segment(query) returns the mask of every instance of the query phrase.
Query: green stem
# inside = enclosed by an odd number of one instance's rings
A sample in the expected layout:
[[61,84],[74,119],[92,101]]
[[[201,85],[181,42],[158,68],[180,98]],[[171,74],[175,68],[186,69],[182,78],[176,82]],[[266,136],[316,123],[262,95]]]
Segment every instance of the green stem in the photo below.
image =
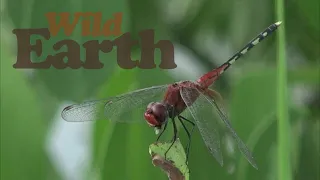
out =
[[278,180],[291,180],[291,171],[289,157],[290,159],[290,147],[289,136],[290,132],[289,130],[290,126],[289,121],[288,105],[287,82],[287,68],[286,64],[285,43],[285,29],[284,4],[283,0],[276,0],[276,10],[277,20],[282,21],[282,25],[279,29],[277,39],[277,72],[277,105],[278,127],[278,157],[277,155],[278,161]]

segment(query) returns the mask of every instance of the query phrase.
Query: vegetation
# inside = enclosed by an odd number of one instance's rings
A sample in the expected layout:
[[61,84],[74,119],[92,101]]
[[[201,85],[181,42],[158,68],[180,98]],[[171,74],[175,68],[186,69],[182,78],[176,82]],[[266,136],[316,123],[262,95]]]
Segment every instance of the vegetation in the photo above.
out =
[[[319,96],[320,79],[319,74],[320,49],[319,0],[301,1],[256,1],[252,0],[240,1],[205,0],[199,1],[188,1],[120,0],[116,1],[94,0],[90,1],[78,0],[58,0],[54,1],[42,0],[1,0],[1,174],[1,180],[42,180],[46,179],[55,180],[63,179],[78,180],[85,179],[108,180],[132,180],[159,180],[168,179],[165,174],[152,165],[148,148],[156,139],[153,129],[143,122],[143,117],[140,113],[126,114],[125,118],[139,118],[143,123],[137,124],[115,124],[108,121],[100,121],[84,123],[67,123],[60,118],[61,110],[67,105],[91,99],[104,98],[141,88],[188,79],[195,80],[202,74],[220,65],[258,33],[271,24],[277,21],[284,22],[278,30],[232,66],[212,87],[220,92],[224,98],[234,129],[252,151],[259,166],[259,170],[253,169],[243,156],[237,156],[232,163],[221,167],[208,151],[197,129],[193,134],[189,161],[190,179],[245,180],[292,180],[319,180],[320,129]],[[155,29],[156,40],[168,39],[175,43],[175,60],[178,66],[175,70],[163,70],[159,68],[148,70],[138,69],[124,70],[119,67],[116,60],[116,49],[109,53],[100,53],[100,59],[105,64],[103,69],[96,70],[72,69],[57,70],[53,68],[40,70],[26,69],[15,69],[11,66],[16,62],[16,38],[11,29],[18,28],[36,28],[49,27],[44,14],[48,12],[103,12],[103,19],[107,20],[116,12],[123,12],[122,32],[131,32],[131,37],[138,40],[138,32],[148,28]],[[82,37],[80,23],[71,37],[66,37],[62,32],[43,43],[43,52],[53,53],[52,46],[58,40],[70,38],[80,43],[94,39],[103,40],[117,37]],[[187,137],[180,126],[179,136],[183,145],[187,145]],[[140,59],[140,50],[137,46],[132,52],[132,59]],[[172,130],[170,126],[165,135],[166,140],[172,138]],[[160,52],[156,51],[156,63],[160,63]],[[41,61],[45,57],[37,58],[33,55],[33,61]]]

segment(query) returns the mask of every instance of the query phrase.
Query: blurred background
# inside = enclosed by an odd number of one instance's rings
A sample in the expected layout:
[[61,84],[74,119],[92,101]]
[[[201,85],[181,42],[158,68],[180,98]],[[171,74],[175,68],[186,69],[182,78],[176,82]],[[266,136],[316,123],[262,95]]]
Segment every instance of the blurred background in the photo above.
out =
[[[304,1],[292,0],[285,1],[282,11],[285,19],[276,19],[276,1],[237,0],[164,0],[160,1],[148,0],[119,0],[115,1],[95,0],[58,0],[54,1],[42,0],[1,0],[1,180],[93,180],[165,180],[167,176],[151,164],[148,146],[155,141],[156,137],[153,130],[144,122],[142,114],[132,114],[129,118],[141,118],[141,124],[113,124],[106,120],[102,121],[79,123],[70,123],[63,120],[60,115],[63,108],[70,104],[92,99],[104,98],[141,88],[184,80],[195,80],[204,73],[220,65],[259,33],[271,24],[280,20],[284,22],[286,41],[285,47],[288,70],[287,76],[289,125],[288,131],[279,131],[277,123],[277,31],[238,61],[215,83],[213,88],[220,92],[224,98],[233,127],[252,151],[259,166],[259,171],[255,170],[242,156],[237,157],[232,165],[221,167],[207,150],[198,131],[193,133],[189,164],[191,172],[190,179],[245,180],[278,180],[278,136],[281,132],[289,137],[290,147],[287,148],[291,161],[282,163],[289,165],[293,180],[319,180],[319,125],[320,121],[319,70],[320,50],[319,0]],[[137,32],[149,28],[155,29],[155,42],[164,39],[172,40],[175,47],[175,61],[178,66],[175,70],[164,70],[159,68],[146,70],[138,69],[124,70],[119,67],[116,60],[116,49],[109,53],[100,53],[100,59],[105,64],[103,69],[98,70],[72,69],[57,70],[53,68],[44,70],[22,69],[15,69],[11,66],[16,62],[16,37],[11,31],[16,28],[40,28],[49,27],[44,13],[51,12],[103,12],[103,21],[112,18],[112,13],[123,12],[122,32],[131,32],[132,39],[138,39]],[[80,43],[94,39],[113,39],[117,37],[82,37],[80,23],[70,38]],[[44,42],[43,51],[47,54],[53,53],[52,46],[56,41],[68,38],[60,32],[58,36]],[[132,58],[140,59],[140,50],[137,46],[132,52]],[[187,139],[183,131],[180,136],[184,144]],[[159,49],[155,58],[158,65],[160,61]],[[42,61],[45,57],[37,58],[33,57],[33,61]],[[171,129],[165,135],[171,138]],[[81,56],[86,54],[83,48]]]

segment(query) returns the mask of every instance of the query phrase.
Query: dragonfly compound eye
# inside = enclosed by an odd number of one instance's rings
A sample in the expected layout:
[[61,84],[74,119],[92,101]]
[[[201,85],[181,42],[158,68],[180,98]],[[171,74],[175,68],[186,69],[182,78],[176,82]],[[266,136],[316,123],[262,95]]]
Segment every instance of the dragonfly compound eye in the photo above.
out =
[[153,106],[154,102],[150,102],[147,107],[147,109],[149,109]]
[[153,127],[158,127],[160,126],[167,120],[168,114],[166,107],[163,104],[159,103],[150,103],[147,108],[146,113],[145,111],[144,117],[147,121],[148,124]]

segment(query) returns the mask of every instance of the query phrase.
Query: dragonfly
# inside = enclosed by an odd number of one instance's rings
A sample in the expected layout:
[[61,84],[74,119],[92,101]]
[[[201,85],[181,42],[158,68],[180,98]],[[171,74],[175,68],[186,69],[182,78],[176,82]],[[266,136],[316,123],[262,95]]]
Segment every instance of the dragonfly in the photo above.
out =
[[[107,119],[113,122],[122,122],[126,123],[137,122],[146,122],[158,132],[157,142],[167,127],[169,121],[171,121],[173,126],[173,134],[172,143],[164,155],[168,152],[178,137],[178,129],[176,123],[176,119],[181,123],[189,139],[186,149],[186,161],[188,161],[192,131],[196,125],[208,150],[221,166],[223,166],[223,159],[221,147],[221,133],[225,132],[229,133],[237,145],[239,150],[253,167],[259,169],[251,152],[233,128],[224,109],[222,96],[210,87],[231,65],[255,46],[264,39],[277,30],[281,23],[281,21],[272,24],[254,38],[224,63],[211,71],[205,74],[195,81],[186,80],[169,84],[154,86],[137,90],[112,97],[104,99],[89,101],[68,106],[63,109],[61,115],[64,120],[71,122],[80,122]],[[145,118],[119,118],[121,114],[132,112],[137,110]],[[186,118],[182,113],[187,111],[191,116],[192,120]],[[191,131],[186,127],[185,123],[190,123],[193,127]]]

